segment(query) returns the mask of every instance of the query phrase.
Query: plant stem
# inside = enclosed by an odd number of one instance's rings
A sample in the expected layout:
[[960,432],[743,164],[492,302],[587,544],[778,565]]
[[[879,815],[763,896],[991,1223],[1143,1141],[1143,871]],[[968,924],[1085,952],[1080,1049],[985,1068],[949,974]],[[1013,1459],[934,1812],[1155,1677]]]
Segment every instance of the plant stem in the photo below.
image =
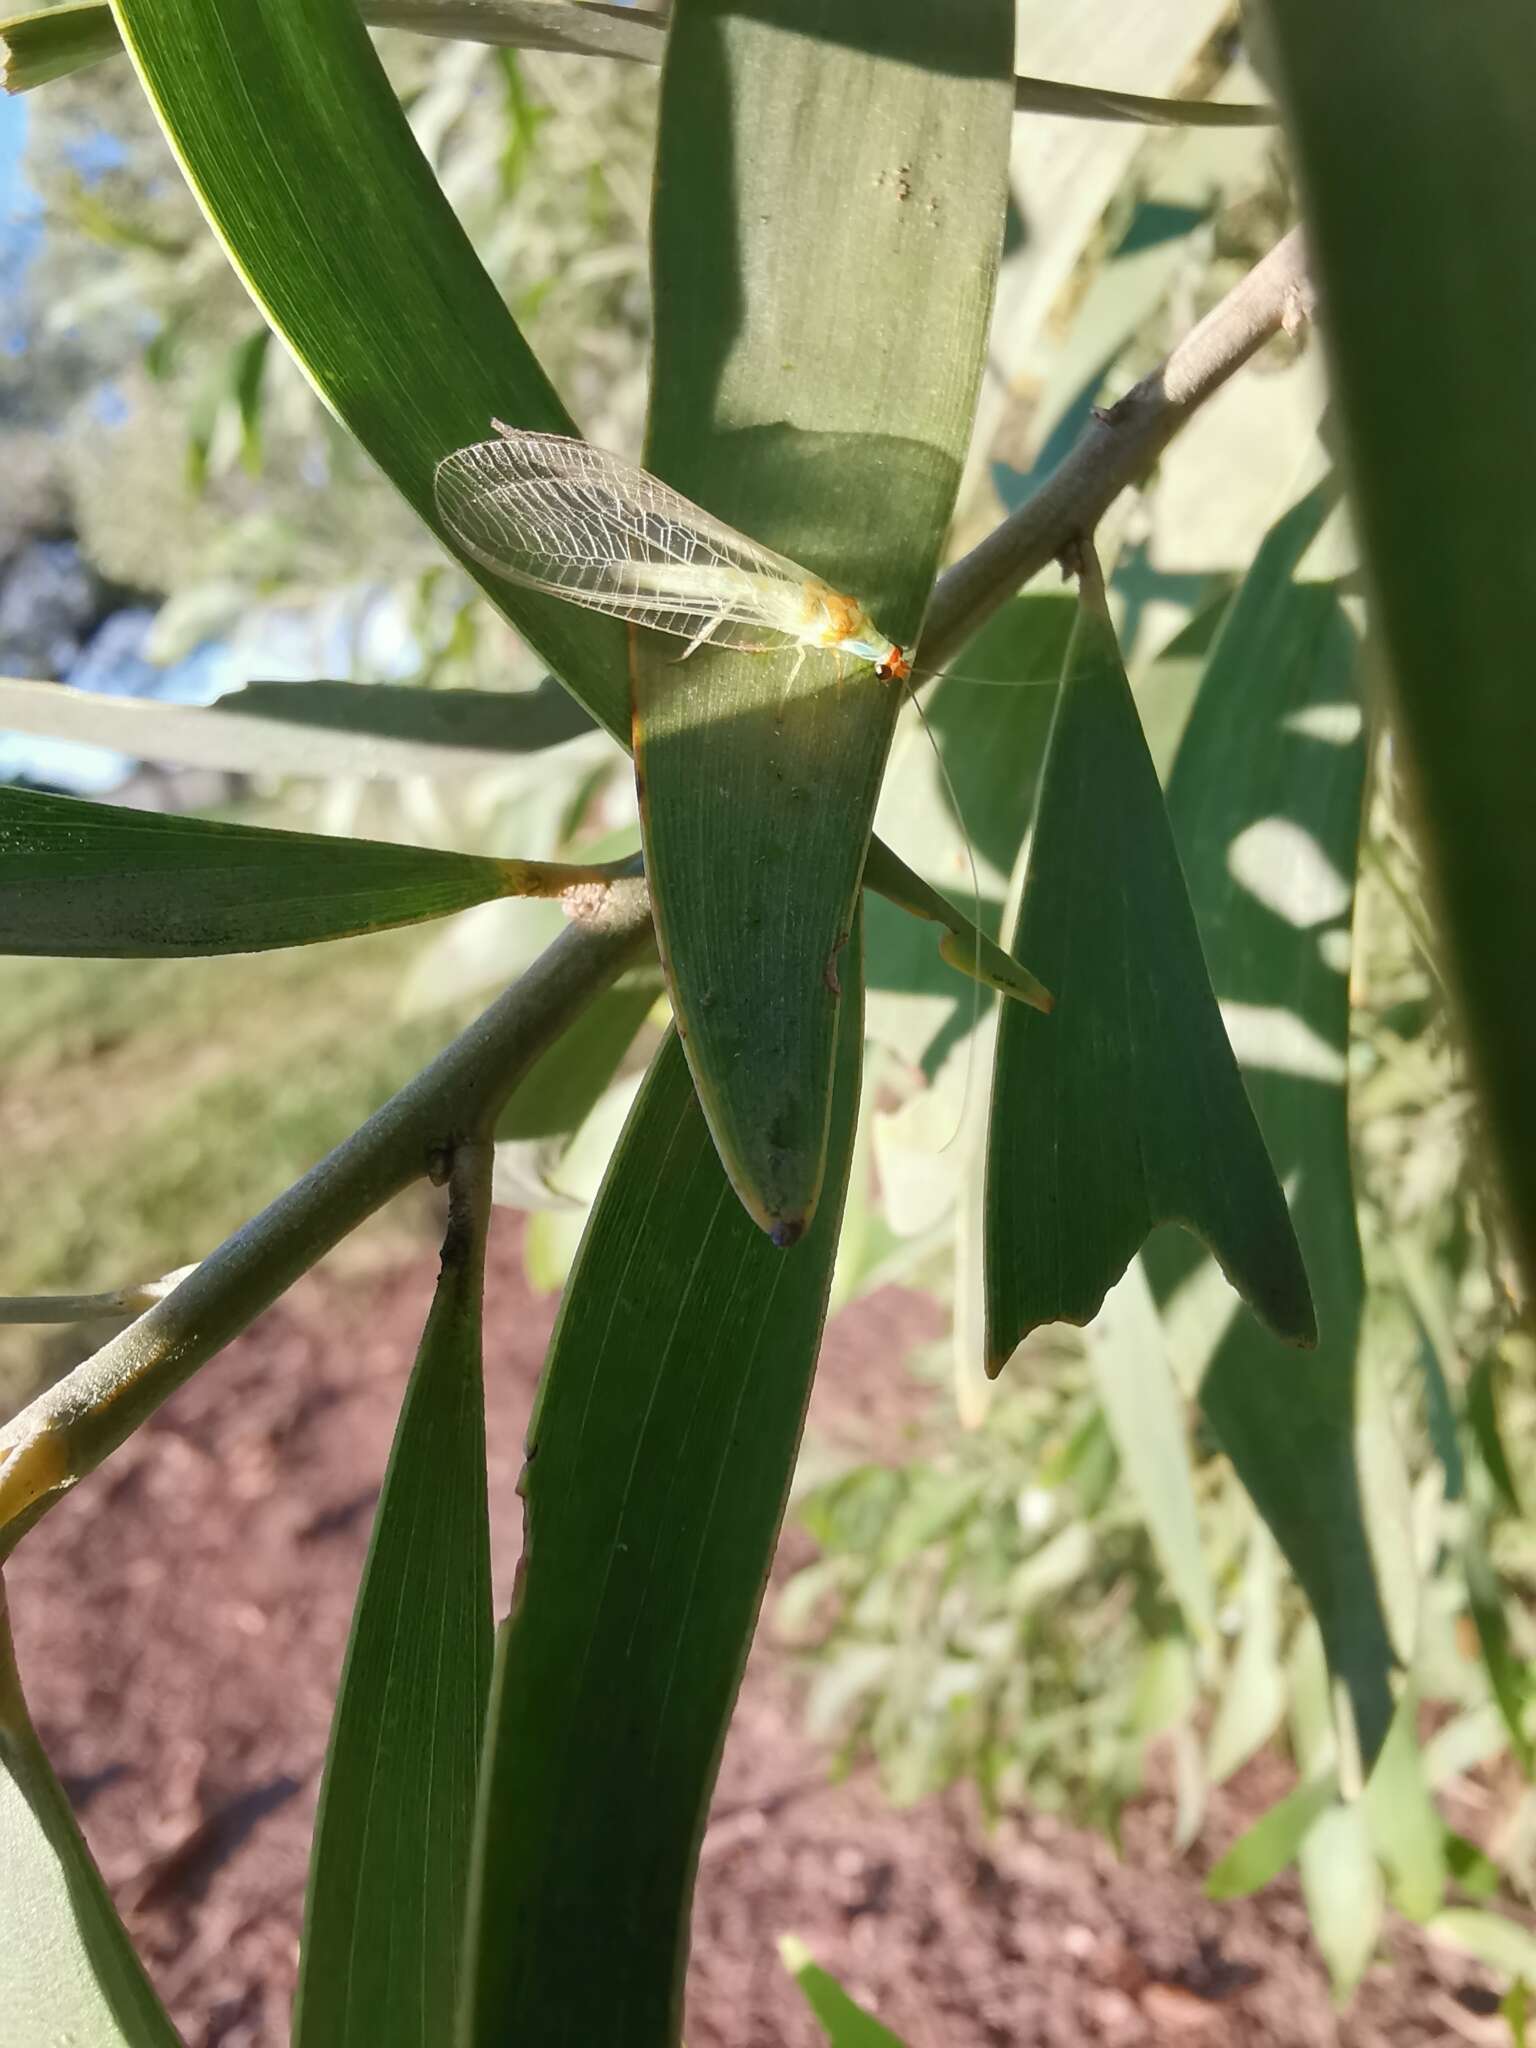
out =
[[1093,417],[1071,453],[1030,499],[944,574],[936,587],[917,652],[925,669],[941,667],[1014,592],[1078,541],[1090,535],[1120,491],[1142,478],[1198,408],[1277,332],[1293,330],[1314,311],[1300,229],[1287,234],[1174,349],[1164,362],[1113,407]]
[[643,882],[616,882],[581,922],[573,922],[512,986],[434,1060],[314,1168],[197,1265],[174,1290],[0,1430],[0,1557],[57,1499],[119,1446],[150,1413],[359,1223],[470,1140],[487,1140],[501,1105],[532,1064],[596,994],[636,960],[651,941],[649,898]]

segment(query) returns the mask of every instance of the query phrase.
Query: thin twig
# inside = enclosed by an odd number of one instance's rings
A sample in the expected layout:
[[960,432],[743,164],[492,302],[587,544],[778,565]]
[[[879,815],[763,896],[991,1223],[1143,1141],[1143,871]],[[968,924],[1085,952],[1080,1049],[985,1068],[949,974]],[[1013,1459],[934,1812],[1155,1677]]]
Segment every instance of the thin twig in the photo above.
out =
[[1121,491],[1144,477],[1184,424],[1274,334],[1293,331],[1313,313],[1313,299],[1300,229],[1291,231],[1174,349],[1165,362],[1112,407],[1091,419],[1075,448],[1039,490],[940,579],[933,596],[919,648],[919,660],[927,670],[942,666],[1017,589],[1094,529]]
[[194,1268],[186,1265],[157,1280],[89,1294],[0,1297],[0,1324],[13,1325],[58,1324],[128,1315],[138,1315],[169,1294]]
[[0,1556],[74,1483],[91,1471],[195,1371],[369,1215],[423,1174],[437,1174],[464,1141],[487,1138],[500,1107],[532,1064],[596,994],[641,955],[651,938],[649,899],[643,882],[617,882],[546,949],[525,974],[437,1057],[318,1165],[191,1270],[181,1284],[0,1430]]

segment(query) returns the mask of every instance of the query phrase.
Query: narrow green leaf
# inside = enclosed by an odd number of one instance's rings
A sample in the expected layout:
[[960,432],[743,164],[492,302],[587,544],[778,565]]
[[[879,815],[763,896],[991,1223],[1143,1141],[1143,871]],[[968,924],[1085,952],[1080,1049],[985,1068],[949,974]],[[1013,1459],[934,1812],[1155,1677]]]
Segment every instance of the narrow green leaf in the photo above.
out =
[[1206,1765],[1212,1783],[1222,1783],[1265,1744],[1278,1726],[1284,1712],[1286,1691],[1280,1656],[1279,1566],[1275,1543],[1265,1524],[1256,1520],[1237,1600],[1244,1622],[1210,1732]]
[[[1050,992],[1024,967],[914,870],[904,866],[878,841],[872,841],[864,881],[908,916],[944,927],[937,950],[938,958],[950,968],[995,992],[1049,1014],[1054,1000]],[[948,976],[940,983],[946,990],[954,985]]]
[[1529,1995],[1526,1979],[1519,1977],[1511,1986],[1501,2006],[1501,2012],[1510,2030],[1512,2048],[1526,2048]]
[[[569,434],[572,423],[466,238],[406,121],[352,0],[289,0],[281,7],[210,8],[203,0],[116,0],[121,34],[191,187],[255,301],[327,404],[431,528],[441,534],[431,486],[436,463],[456,447],[485,438],[492,416],[526,428]],[[588,709],[616,735],[627,736],[629,716],[623,632],[619,622],[510,585],[468,560],[464,566]]]
[[1215,1634],[1215,1601],[1204,1556],[1188,1448],[1185,1406],[1172,1372],[1151,1292],[1140,1265],[1134,1262],[1109,1292],[1088,1333],[1088,1352],[1094,1380],[1126,1478],[1132,1488],[1169,1586],[1196,1638],[1211,1642]]
[[1472,1908],[1450,1908],[1433,1917],[1426,1932],[1453,1945],[1495,1969],[1528,1983],[1536,1982],[1536,1934],[1505,1916]]
[[[493,416],[523,428],[569,434],[573,425],[456,220],[410,130],[351,0],[290,0],[281,8],[212,9],[202,0],[116,0],[120,31],[188,181],[246,286],[317,392],[443,542],[431,486],[436,463],[454,448],[484,438]],[[954,485],[956,422],[968,424],[993,259],[966,275],[904,243],[970,245],[957,226],[995,203],[1007,138],[990,151],[991,124],[956,134],[953,109],[996,83],[975,79],[976,49],[949,20],[926,28],[918,0],[907,0],[879,33],[892,58],[882,67],[826,41],[815,48],[881,88],[860,132],[890,173],[880,204],[908,221],[899,253],[914,260],[871,281],[863,251],[849,260],[875,297],[851,301],[840,264],[813,309],[803,284],[793,299],[815,323],[801,335],[801,373],[829,356],[828,318],[841,307],[836,362],[885,360],[880,389],[895,407],[887,417],[869,393],[845,432],[874,417],[878,434],[936,409],[891,388],[927,360],[946,395],[946,444],[924,459],[900,442],[902,490],[916,488],[906,469],[928,464],[921,511],[901,505],[889,584],[863,583],[903,629],[913,624],[936,557],[917,557],[924,526],[942,527]],[[627,746],[631,724],[625,637],[620,622],[507,584],[468,560],[463,565],[598,721]],[[728,208],[741,165],[714,166],[678,210],[686,219],[682,257],[701,271],[698,340],[705,362],[673,361],[666,404],[682,417],[660,437],[690,447],[696,388],[715,391],[716,352],[738,319],[734,241],[692,237],[698,198]],[[755,136],[769,133],[758,108],[792,114],[778,88],[780,41],[768,22],[731,21],[732,48],[768,37],[766,69],[743,80],[741,102]],[[953,145],[921,193],[956,200],[951,221],[901,199],[901,150],[916,121],[930,152]],[[831,939],[814,964],[822,993],[798,987],[786,954],[769,980],[829,1026]],[[859,528],[884,487],[863,475],[839,497],[840,552],[812,565],[846,570],[855,495]],[[724,490],[717,509],[784,523],[787,508],[771,492],[806,481],[780,472],[739,504]],[[813,1047],[807,1100],[813,1169],[825,1142],[825,1036]],[[791,374],[775,357],[748,403],[779,394],[767,425],[800,417]],[[713,74],[683,125],[724,135],[727,109]],[[928,130],[923,73],[908,61],[934,39],[946,71],[931,83],[944,119]],[[772,243],[801,276],[804,230],[775,189],[779,235],[798,226],[796,239]],[[691,291],[673,281],[658,293],[658,323],[692,320]],[[760,350],[779,315],[780,284],[754,278],[774,315],[749,327]],[[911,307],[912,328],[870,321],[870,305]],[[950,288],[920,307],[912,291],[942,275]],[[1012,20],[1004,0],[966,0],[967,7]],[[851,133],[847,108],[830,107],[823,128]],[[841,834],[842,851],[863,857],[862,827]],[[835,434],[824,465],[843,476]],[[918,41],[902,43],[899,22],[910,14]],[[756,213],[740,224],[761,253]],[[849,217],[840,206],[834,217],[836,247]],[[785,427],[782,447],[801,446],[796,427]],[[979,150],[991,168],[974,191]],[[701,14],[694,35],[713,33]]]
[[251,951],[322,941],[436,918],[480,902],[511,895],[551,895],[586,872],[550,864],[518,862],[127,809],[14,788],[0,789],[0,953],[86,957],[177,957]]
[[1447,1828],[1443,1834],[1443,1848],[1447,1874],[1464,1896],[1481,1901],[1493,1899],[1504,1889],[1505,1878],[1497,1863],[1475,1844]]
[[[1299,1357],[1240,1316],[1229,1323],[1204,1374],[1200,1397],[1207,1416],[1314,1607],[1332,1668],[1345,1682],[1367,1764],[1384,1738],[1394,1710],[1389,1677],[1394,1662],[1362,1501],[1356,1449],[1356,1354],[1363,1284],[1351,1176],[1346,1098],[1349,946],[1365,767],[1355,634],[1332,586],[1299,581],[1298,572],[1332,502],[1321,488],[1290,510],[1269,533],[1219,633],[1169,779],[1168,808],[1211,974],[1270,1156],[1286,1187],[1317,1303],[1320,1345]],[[1151,1261],[1161,1289],[1172,1282],[1166,1254]]]
[[835,1124],[835,1162],[816,1222],[803,1244],[782,1255],[756,1230],[725,1182],[673,1034],[656,1058],[611,1164],[567,1288],[527,1444],[525,1560],[511,1616],[499,1637],[471,1915],[472,1995],[463,2048],[530,2042],[652,2048],[677,2038],[690,1894],[710,1791],[783,1509],[823,1321],[852,1139],[862,1043],[860,936],[850,941]]
[[1445,1830],[1430,1795],[1417,1738],[1417,1693],[1409,1686],[1400,1701],[1390,1732],[1364,1789],[1363,1808],[1372,1841],[1392,1880],[1392,1905],[1413,1920],[1425,1921],[1443,1905],[1447,1876]]
[[576,1130],[603,1093],[660,995],[660,975],[653,970],[640,970],[601,993],[532,1068],[509,1099],[497,1121],[495,1131],[497,1141],[538,1139]]
[[[856,598],[892,639],[912,643],[939,559],[970,434],[1006,208],[1013,14],[1008,0],[772,0],[745,12],[717,0],[684,0],[674,10],[662,85],[653,238],[656,338],[647,466],[713,512]],[[643,635],[636,642],[635,744],[648,877],[679,1030],[723,1162],[746,1207],[781,1244],[793,1243],[813,1215],[824,1168],[842,963],[899,694],[863,663],[841,679],[831,656],[734,652],[705,645],[679,666],[677,642]]]
[[1247,1896],[1272,1880],[1297,1856],[1304,1836],[1337,1796],[1337,1782],[1331,1774],[1301,1785],[1261,1816],[1218,1861],[1206,1879],[1206,1895],[1219,1900]]
[[1472,1529],[1463,1543],[1463,1564],[1469,1605],[1491,1691],[1504,1723],[1512,1752],[1528,1779],[1536,1774],[1536,1750],[1526,1723],[1534,1688],[1532,1668],[1520,1659],[1513,1648],[1504,1603],[1504,1591],[1488,1555],[1482,1530]]
[[857,2004],[828,1972],[816,1965],[804,1943],[794,1936],[783,1936],[778,1945],[785,1968],[793,1975],[831,2048],[906,2048],[902,2040]]
[[294,2048],[441,2048],[457,2007],[477,1774],[492,1659],[490,1559],[481,1363],[481,1316],[489,1193],[489,1146],[463,1150],[455,1163],[439,1279],[397,1425],[353,1618],[317,1813],[293,2026]]
[[1328,1967],[1336,2003],[1345,2003],[1361,1980],[1374,1954],[1384,1918],[1384,1887],[1364,1814],[1358,1805],[1335,1805],[1320,1815],[1301,1843],[1298,1858],[1302,1887],[1314,1935]]
[[80,2044],[80,2048],[179,2048],[179,2037],[157,1999],[116,1911],[33,1727],[22,1694],[3,1591],[0,1587],[0,1955],[4,1956],[3,2035],[17,2044]]
[[1497,1351],[1489,1351],[1476,1363],[1469,1377],[1465,1395],[1465,1415],[1485,1468],[1504,1506],[1517,1517],[1523,1513],[1519,1490],[1505,1448],[1498,1415],[1497,1392],[1501,1361]]
[[79,4],[51,8],[0,21],[0,85],[10,94],[28,91],[121,52],[121,42],[109,5]]
[[1536,412],[1528,339],[1536,326],[1536,265],[1527,238],[1509,229],[1536,211],[1536,135],[1526,86],[1536,69],[1536,13],[1525,0],[1488,0],[1476,9],[1446,9],[1429,0],[1363,0],[1343,12],[1329,0],[1284,0],[1263,10],[1292,133],[1362,546],[1395,703],[1394,738],[1416,796],[1421,842],[1485,1115],[1482,1126],[1503,1176],[1513,1243],[1530,1292],[1536,1288],[1536,1064],[1530,1056],[1530,996],[1536,981],[1536,812],[1530,774],[1536,755],[1536,701],[1527,670],[1536,635],[1536,506],[1529,481]]
[[0,677],[0,728],[100,746],[143,760],[280,776],[453,777],[507,769],[507,758],[561,743],[593,728],[589,714],[552,679],[535,692],[496,693],[333,682],[254,683],[205,707],[106,696],[49,683]]
[[1181,1222],[1209,1245],[1235,1287],[1276,1332],[1297,1343],[1315,1342],[1316,1330],[1300,1253],[1213,996],[1157,780],[1135,712],[1096,567],[1089,566],[1044,770],[1013,952],[1031,961],[1058,998],[1054,1016],[1042,1019],[1013,1004],[1001,1013],[988,1160],[987,1365],[997,1373],[1027,1331],[1050,1319],[1087,1323],[1154,1224]]
[[538,689],[503,693],[466,689],[430,689],[319,680],[306,682],[254,682],[218,700],[211,710],[234,719],[271,720],[322,732],[404,742],[421,749],[488,756],[537,752],[593,730],[593,720],[571,696],[547,678]]

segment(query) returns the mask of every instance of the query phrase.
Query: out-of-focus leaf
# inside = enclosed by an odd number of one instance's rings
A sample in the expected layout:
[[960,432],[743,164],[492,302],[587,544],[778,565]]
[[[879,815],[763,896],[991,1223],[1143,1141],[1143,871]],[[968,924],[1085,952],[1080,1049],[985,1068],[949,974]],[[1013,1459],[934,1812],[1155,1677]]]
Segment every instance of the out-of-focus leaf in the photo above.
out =
[[1392,1904],[1411,1919],[1426,1921],[1443,1903],[1447,1874],[1445,1831],[1429,1792],[1416,1736],[1417,1695],[1410,1686],[1400,1702],[1387,1739],[1366,1784],[1362,1805],[1372,1841],[1392,1880]]
[[30,90],[98,62],[121,51],[121,41],[109,6],[105,4],[80,4],[49,8],[0,22],[0,87],[12,94]]
[[804,1943],[794,1936],[783,1936],[779,1942],[780,1955],[786,1969],[793,1975],[831,2048],[905,2048],[903,2041],[854,2002],[830,1974],[816,1965]]
[[1536,509],[1528,453],[1536,441],[1536,386],[1529,375],[1529,337],[1536,325],[1536,264],[1526,239],[1507,230],[1536,209],[1536,134],[1524,84],[1536,69],[1536,12],[1523,0],[1491,0],[1474,11],[1366,0],[1342,13],[1330,0],[1280,0],[1263,11],[1298,159],[1312,266],[1320,289],[1335,397],[1386,668],[1395,692],[1394,740],[1415,793],[1422,848],[1485,1113],[1483,1128],[1503,1173],[1513,1248],[1530,1290],[1536,1287],[1536,1064],[1530,1056],[1530,997],[1536,982],[1536,811],[1530,777],[1536,754],[1536,700],[1526,670],[1536,635]]
[[1298,1854],[1302,1841],[1321,1814],[1333,1803],[1337,1793],[1336,1782],[1331,1774],[1300,1786],[1272,1807],[1251,1826],[1214,1866],[1206,1881],[1206,1894],[1215,1900],[1248,1896],[1278,1875]]
[[534,1065],[507,1102],[495,1126],[497,1140],[544,1138],[575,1130],[601,1096],[657,1000],[661,985],[657,973],[640,970],[600,994],[576,1021]]
[[1188,1450],[1185,1408],[1171,1371],[1153,1299],[1140,1263],[1134,1261],[1110,1291],[1088,1331],[1088,1351],[1094,1377],[1123,1470],[1132,1487],[1163,1571],[1194,1635],[1209,1642],[1215,1631],[1215,1603],[1204,1555]]
[[254,683],[205,707],[101,695],[50,683],[0,677],[0,728],[106,747],[134,758],[255,775],[385,777],[428,775],[455,777],[507,767],[507,756],[539,751],[592,730],[592,719],[569,694],[551,681],[536,691],[504,694],[334,682]]
[[1418,1360],[1424,1382],[1425,1414],[1429,1436],[1444,1472],[1446,1499],[1460,1501],[1465,1491],[1465,1470],[1450,1387],[1450,1375],[1455,1369],[1457,1349],[1442,1282],[1425,1245],[1405,1231],[1398,1231],[1394,1244],[1397,1266],[1410,1305],[1420,1328]]
[[[1384,1738],[1394,1711],[1389,1676],[1394,1660],[1363,1509],[1355,1443],[1356,1355],[1362,1285],[1345,1110],[1349,943],[1365,764],[1354,633],[1332,586],[1299,582],[1297,573],[1329,510],[1329,493],[1315,490],[1273,527],[1222,626],[1169,779],[1168,808],[1217,995],[1271,1159],[1288,1189],[1318,1308],[1319,1348],[1305,1356],[1286,1350],[1241,1316],[1229,1323],[1205,1371],[1200,1395],[1207,1415],[1313,1605],[1334,1671],[1344,1678],[1367,1764]],[[1154,1245],[1148,1259],[1161,1294],[1174,1285],[1175,1247]]]
[[1089,565],[1043,773],[1014,952],[1035,962],[1058,1002],[1048,1019],[1009,1005],[1000,1020],[988,1162],[987,1369],[997,1372],[1029,1329],[1053,1319],[1086,1323],[1156,1223],[1179,1221],[1210,1245],[1234,1285],[1272,1328],[1294,1342],[1315,1342],[1316,1330],[1300,1252],[1214,1000],[1156,776],[1136,717],[1096,567]]
[[[675,9],[663,76],[653,236],[655,342],[647,466],[714,513],[855,597],[892,639],[911,644],[935,573],[970,436],[1003,227],[1011,114],[1012,1],[778,0],[743,13],[719,0],[691,0]],[[824,1169],[842,965],[899,693],[860,662],[842,680],[830,655],[699,649],[680,667],[678,642],[643,634],[636,639],[634,736],[648,879],[678,1027],[721,1158],[747,1209],[780,1244],[794,1243],[813,1214]]]
[[1496,1392],[1500,1361],[1497,1352],[1491,1351],[1478,1360],[1469,1377],[1465,1395],[1465,1414],[1486,1470],[1501,1500],[1510,1512],[1518,1516],[1523,1512],[1518,1488],[1506,1452],[1499,1423]]
[[1301,1882],[1314,1935],[1328,1968],[1336,2001],[1342,2004],[1351,1995],[1372,1959],[1381,1930],[1385,1906],[1384,1887],[1365,1816],[1358,1805],[1336,1805],[1323,1812],[1308,1831],[1297,1853]]
[[1527,2025],[1529,1994],[1526,1981],[1522,1976],[1512,1984],[1501,2006],[1501,2012],[1510,2030],[1512,2048],[1527,2048]]
[[727,1184],[695,1100],[676,1035],[668,1037],[638,1098],[589,1223],[564,1300],[530,1433],[523,1482],[527,1533],[523,1573],[497,1653],[471,1916],[472,1994],[464,2048],[516,2041],[603,2043],[605,2048],[649,2048],[677,2037],[691,1887],[710,1791],[779,1526],[821,1332],[852,1138],[862,1046],[860,937],[851,939],[834,1126],[834,1163],[816,1222],[801,1245],[783,1255],[754,1227]]
[[179,2039],[150,1985],[30,1721],[21,1689],[3,1594],[0,1589],[0,1894],[0,1955],[4,1955],[3,2034],[17,2044],[81,2043],[81,2048],[179,2048]]
[[513,895],[553,896],[582,872],[552,864],[512,861],[134,810],[9,787],[0,791],[0,953],[86,957],[175,957],[251,951],[315,942],[437,918],[477,903]]
[[1433,1917],[1426,1930],[1432,1937],[1444,1940],[1495,1969],[1529,1983],[1536,1982],[1536,1934],[1505,1916],[1472,1908],[1449,1908]]
[[1229,1668],[1208,1740],[1207,1769],[1213,1782],[1220,1784],[1258,1751],[1274,1732],[1284,1712],[1286,1690],[1280,1657],[1278,1558],[1274,1542],[1264,1523],[1255,1521],[1238,1597],[1243,1629]]
[[439,2048],[457,2005],[476,1782],[492,1656],[490,1558],[481,1362],[481,1316],[489,1193],[489,1159],[456,1164],[438,1283],[396,1429],[357,1600],[318,1807],[293,2023],[293,2048]]
[[[477,258],[415,140],[352,0],[294,0],[281,8],[208,9],[200,0],[117,0],[115,18],[159,119],[205,213],[263,313],[328,405],[432,529],[441,532],[432,489],[435,464],[454,448],[486,438],[493,415],[523,428],[569,434],[573,424]],[[623,629],[619,622],[505,583],[475,563],[464,566],[594,715],[621,737],[630,723]]]
[[1536,1775],[1536,1750],[1526,1724],[1533,1688],[1533,1670],[1517,1656],[1511,1644],[1502,1588],[1487,1553],[1481,1530],[1470,1531],[1463,1545],[1463,1564],[1470,1608],[1490,1688],[1505,1725],[1511,1748],[1527,1778]]
[[1503,1890],[1505,1881],[1499,1866],[1481,1849],[1452,1830],[1446,1829],[1443,1835],[1443,1848],[1446,1871],[1458,1890],[1466,1896],[1476,1900],[1491,1900]]

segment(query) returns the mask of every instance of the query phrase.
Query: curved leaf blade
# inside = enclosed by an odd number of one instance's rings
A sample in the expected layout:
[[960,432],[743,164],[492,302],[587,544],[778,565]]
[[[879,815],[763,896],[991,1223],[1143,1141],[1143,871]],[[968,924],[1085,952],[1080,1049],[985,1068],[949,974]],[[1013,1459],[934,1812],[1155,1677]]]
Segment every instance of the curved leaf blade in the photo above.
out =
[[849,946],[849,997],[841,1012],[835,1162],[815,1225],[790,1256],[779,1254],[745,1214],[722,1174],[674,1033],[655,1060],[612,1160],[566,1290],[527,1444],[525,1556],[511,1615],[498,1640],[471,1913],[471,1989],[464,2048],[518,2041],[604,2043],[606,2048],[648,2048],[677,2038],[690,1895],[709,1796],[782,1514],[823,1322],[852,1144],[862,1046],[858,932]]
[[1536,14],[1521,0],[1492,0],[1472,12],[1367,0],[1344,16],[1324,0],[1286,0],[1263,11],[1294,143],[1360,537],[1395,698],[1395,730],[1417,798],[1419,834],[1494,1155],[1503,1175],[1513,1244],[1530,1292],[1536,1287],[1536,1065],[1530,1057],[1530,993],[1536,978],[1536,806],[1530,798],[1536,711],[1527,668],[1536,633],[1536,527],[1528,457],[1536,435],[1536,391],[1529,375],[1529,337],[1536,322],[1536,268],[1526,236],[1508,231],[1536,207],[1536,139],[1525,87],[1536,65]]
[[439,1279],[398,1421],[356,1604],[318,1806],[294,2015],[293,2048],[439,2048],[457,2005],[477,1773],[492,1660],[491,1578],[481,1357],[481,1320],[490,1163],[488,1144],[464,1150],[456,1161]]
[[[859,600],[889,637],[911,644],[933,579],[969,438],[1004,223],[1011,98],[1012,8],[1003,1],[776,0],[744,12],[717,0],[685,0],[674,11],[662,86],[653,246],[656,326],[648,467],[714,513]],[[678,1027],[723,1162],[746,1207],[779,1243],[793,1243],[813,1216],[825,1161],[840,986],[873,809],[899,699],[864,663],[840,680],[829,656],[700,649],[680,667],[676,643],[636,639],[634,735],[648,873]]]
[[107,958],[206,956],[320,942],[432,919],[497,897],[556,894],[579,870],[129,809],[14,788],[0,789],[0,953]]
[[[435,466],[452,449],[484,438],[492,416],[532,430],[570,434],[572,423],[471,246],[423,156],[351,0],[290,0],[282,8],[210,8],[201,0],[115,0],[121,35],[192,190],[252,296],[322,398],[446,547],[431,488]],[[466,559],[464,567],[595,717],[618,736],[627,733],[628,709],[622,630],[616,622],[513,586]]]
[[[1231,1321],[1204,1370],[1200,1398],[1207,1417],[1313,1605],[1333,1671],[1344,1681],[1367,1762],[1385,1738],[1391,1720],[1393,1656],[1363,1504],[1357,1453],[1357,1349],[1363,1290],[1347,1123],[1348,959],[1366,760],[1356,634],[1332,585],[1299,581],[1298,570],[1334,499],[1322,486],[1277,521],[1250,569],[1214,646],[1169,779],[1168,808],[1216,991],[1240,1048],[1246,1086],[1276,1169],[1290,1189],[1293,1221],[1315,1292],[1320,1336],[1316,1350],[1300,1357],[1243,1317]],[[1166,1256],[1153,1269],[1170,1280]]]
[[3,1592],[0,1588],[0,1899],[0,1952],[5,1958],[4,2021],[8,2036],[18,2042],[78,2042],[94,2048],[180,2048],[179,2038],[149,1983],[31,1723],[21,1690]]
[[1259,1316],[1294,1343],[1314,1343],[1317,1333],[1301,1255],[1216,1005],[1152,761],[1135,712],[1096,566],[1088,567],[1044,767],[1021,909],[1011,950],[1036,964],[1058,999],[1049,1020],[1010,1004],[1001,1014],[987,1164],[987,1368],[995,1375],[1029,1330],[1053,1319],[1086,1324],[1156,1223],[1180,1222],[1210,1246],[1232,1283]]

